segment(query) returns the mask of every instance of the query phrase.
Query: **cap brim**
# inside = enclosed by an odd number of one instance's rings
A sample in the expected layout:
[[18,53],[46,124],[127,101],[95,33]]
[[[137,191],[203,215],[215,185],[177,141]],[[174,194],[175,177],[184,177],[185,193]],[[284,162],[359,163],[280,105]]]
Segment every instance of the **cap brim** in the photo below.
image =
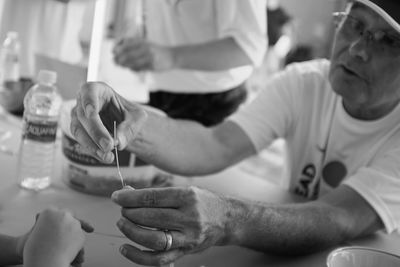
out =
[[367,6],[376,12],[390,24],[396,31],[400,33],[400,24],[394,19],[384,10],[380,7],[374,3],[368,0],[356,0],[353,2],[358,2],[363,4]]

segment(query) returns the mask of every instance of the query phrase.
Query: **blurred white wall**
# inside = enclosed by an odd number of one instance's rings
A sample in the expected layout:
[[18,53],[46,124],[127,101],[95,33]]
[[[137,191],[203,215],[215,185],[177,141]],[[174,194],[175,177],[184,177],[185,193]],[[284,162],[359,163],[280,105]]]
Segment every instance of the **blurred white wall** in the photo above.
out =
[[[34,68],[34,57],[36,53],[41,53],[67,62],[74,63],[81,62],[82,56],[82,52],[79,39],[83,38],[81,28],[94,18],[87,16],[91,13],[86,11],[93,7],[94,0],[71,0],[67,3],[51,0],[0,0],[0,43],[5,39],[7,31],[18,31],[22,45],[21,58],[21,72],[23,76],[32,76],[36,75]],[[90,34],[90,30],[84,32]]]

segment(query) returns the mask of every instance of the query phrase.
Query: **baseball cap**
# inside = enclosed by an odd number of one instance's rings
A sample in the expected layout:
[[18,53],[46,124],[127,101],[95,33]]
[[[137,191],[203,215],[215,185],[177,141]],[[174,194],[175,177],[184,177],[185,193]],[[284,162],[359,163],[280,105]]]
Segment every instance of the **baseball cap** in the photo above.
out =
[[376,12],[390,24],[396,31],[400,33],[400,0],[354,0],[354,2],[362,3],[363,4],[367,6]]

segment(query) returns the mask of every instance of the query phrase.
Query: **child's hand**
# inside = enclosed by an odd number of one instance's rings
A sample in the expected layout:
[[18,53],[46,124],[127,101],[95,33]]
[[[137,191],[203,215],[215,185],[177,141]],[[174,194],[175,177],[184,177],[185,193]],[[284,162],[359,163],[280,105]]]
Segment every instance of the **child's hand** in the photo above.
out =
[[70,213],[54,209],[49,209],[40,213],[34,226],[30,233],[25,235],[20,238],[20,243],[24,243],[23,250],[24,266],[70,266],[71,263],[80,264],[83,260],[83,246],[85,238],[82,228],[88,232],[93,231],[91,226],[74,218]]

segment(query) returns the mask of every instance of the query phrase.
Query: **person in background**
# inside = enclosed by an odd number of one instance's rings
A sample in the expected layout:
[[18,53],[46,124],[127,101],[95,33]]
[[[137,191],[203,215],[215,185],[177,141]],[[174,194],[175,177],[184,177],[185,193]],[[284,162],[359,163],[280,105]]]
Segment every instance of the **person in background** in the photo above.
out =
[[245,82],[250,76],[255,66],[260,65],[266,50],[266,0],[232,0],[228,1],[220,0],[192,1],[172,0],[174,1],[161,0],[159,1],[143,1],[145,16],[145,38],[141,37],[128,38],[118,42],[114,49],[114,59],[117,64],[135,71],[147,71],[150,90],[149,105],[163,110],[169,117],[195,120],[207,126],[214,125],[222,121],[236,110],[245,99],[247,94]]
[[24,267],[60,267],[81,266],[83,259],[83,248],[85,237],[83,231],[92,232],[93,228],[88,223],[75,219],[70,213],[52,208],[45,210],[38,215],[34,227],[27,233],[18,237],[13,237],[4,235],[0,235],[0,266],[23,264]]
[[306,45],[299,45],[297,46],[292,48],[286,56],[284,60],[284,64],[285,66],[296,62],[301,62],[308,61],[314,59],[313,50],[312,46]]
[[286,28],[290,22],[291,22],[292,18],[286,11],[282,6],[278,6],[273,8],[268,6],[267,11],[267,24],[268,42],[268,46],[271,47],[277,44],[277,43],[282,36],[285,35]]
[[[284,183],[289,191],[307,199],[305,203],[277,204],[257,202],[219,195],[197,187],[183,188],[179,187],[133,190],[125,189],[114,193],[113,198],[122,208],[122,216],[117,225],[126,236],[136,243],[157,251],[150,253],[127,244],[121,248],[122,254],[138,264],[154,265],[171,262],[186,254],[202,251],[212,246],[237,245],[265,252],[286,255],[313,253],[380,230],[391,233],[400,229],[400,0],[350,0],[345,11],[335,14],[337,27],[330,61],[322,59],[290,65],[272,78],[256,99],[221,124],[208,129],[195,122],[166,118],[144,110],[142,106],[125,100],[104,83],[88,83],[80,90],[76,106],[72,113],[71,131],[78,142],[87,147],[93,155],[106,162],[113,161],[113,139],[103,123],[99,113],[108,114],[110,122],[116,119],[108,109],[120,110],[122,121],[118,126],[117,144],[119,149],[126,148],[145,160],[167,171],[183,175],[202,175],[220,171],[268,147],[274,139],[282,137],[287,141],[289,175]],[[156,231],[138,226],[162,229]]]
[[292,18],[280,4],[273,2],[269,2],[266,10],[267,16],[267,25],[268,47],[261,66],[255,69],[253,73],[247,82],[247,86],[250,92],[250,99],[253,99],[256,94],[263,88],[268,80],[273,74],[282,69],[283,65],[283,58],[290,49],[292,45],[292,38],[289,33],[291,28],[289,27],[291,24]]

